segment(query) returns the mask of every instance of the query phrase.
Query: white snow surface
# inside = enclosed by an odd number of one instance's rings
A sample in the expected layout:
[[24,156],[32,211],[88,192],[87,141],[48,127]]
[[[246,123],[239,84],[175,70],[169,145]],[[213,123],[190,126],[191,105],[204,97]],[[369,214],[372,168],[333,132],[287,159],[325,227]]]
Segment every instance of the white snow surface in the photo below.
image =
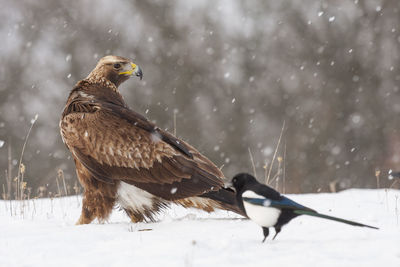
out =
[[262,244],[262,229],[253,222],[226,211],[219,211],[211,214],[191,209],[185,209],[175,206],[165,211],[156,223],[131,223],[126,215],[117,209],[113,213],[108,222],[101,224],[96,221],[89,225],[74,226],[80,214],[81,197],[71,197],[52,199],[41,199],[26,201],[23,215],[21,202],[0,201],[0,266],[158,266],[287,266],[400,266],[400,190],[368,190],[353,189],[334,194],[317,194],[289,195],[293,200],[327,214],[357,221],[379,227],[379,230],[351,226],[314,217],[300,216],[284,227],[274,242],[270,240],[275,232],[271,231],[269,240]]

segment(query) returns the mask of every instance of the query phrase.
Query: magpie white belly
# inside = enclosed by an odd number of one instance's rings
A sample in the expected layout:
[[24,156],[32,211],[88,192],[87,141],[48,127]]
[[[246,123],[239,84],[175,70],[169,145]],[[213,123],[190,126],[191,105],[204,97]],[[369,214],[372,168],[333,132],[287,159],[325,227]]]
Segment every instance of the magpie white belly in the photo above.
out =
[[[276,208],[270,207],[261,206],[248,203],[248,202],[244,201],[244,206],[246,213],[250,219],[259,225],[263,227],[271,227],[275,225],[276,224],[281,213],[281,210]],[[245,191],[242,195],[243,197],[254,198],[266,199],[266,198],[251,191]]]

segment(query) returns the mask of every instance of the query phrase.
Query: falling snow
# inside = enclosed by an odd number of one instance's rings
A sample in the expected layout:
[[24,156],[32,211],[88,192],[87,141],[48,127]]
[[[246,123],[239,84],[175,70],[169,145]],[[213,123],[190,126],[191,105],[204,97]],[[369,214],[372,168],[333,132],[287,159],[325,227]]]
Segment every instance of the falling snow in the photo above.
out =
[[[8,143],[14,158],[20,150],[28,130],[33,125],[26,147],[23,160],[27,167],[32,196],[38,186],[49,182],[49,191],[57,192],[56,183],[47,181],[48,177],[54,177],[54,166],[63,165],[71,187],[76,178],[73,162],[67,159],[71,156],[62,143],[57,125],[68,94],[78,81],[85,78],[101,57],[108,54],[116,54],[127,57],[142,67],[145,76],[142,82],[134,77],[120,85],[119,90],[127,106],[168,131],[187,141],[218,166],[224,165],[222,170],[228,178],[236,173],[253,169],[246,148],[251,147],[257,174],[262,175],[264,163],[272,161],[284,120],[286,124],[276,156],[281,156],[286,152],[285,165],[288,182],[286,190],[312,192],[336,179],[341,188],[374,186],[372,170],[390,168],[396,172],[400,162],[398,132],[400,63],[397,48],[399,44],[397,1],[339,1],[333,5],[318,1],[310,1],[306,4],[296,1],[278,1],[272,5],[241,1],[231,3],[196,0],[190,1],[179,0],[172,6],[166,1],[140,8],[131,1],[100,1],[96,6],[87,1],[79,0],[68,6],[59,1],[41,0],[32,5],[19,1],[4,1],[0,18],[3,41],[0,51],[3,66],[0,91],[0,140],[7,140],[0,154],[0,172],[8,169]],[[42,117],[34,125],[30,124],[32,116],[37,113]],[[18,161],[11,161],[15,172]],[[381,186],[390,186],[386,180]],[[50,8],[58,12],[46,12]]]
[[355,124],[360,124],[362,120],[362,119],[361,115],[357,114],[353,114],[351,118],[352,122]]
[[31,119],[30,123],[33,124],[37,121],[38,117],[38,115],[37,113],[33,119]]
[[268,156],[272,155],[273,151],[272,147],[268,147],[270,146],[266,147],[262,150],[262,153],[265,155],[263,156]]
[[159,132],[152,132],[150,136],[150,137],[152,141],[152,142],[157,143],[161,141],[162,137]]

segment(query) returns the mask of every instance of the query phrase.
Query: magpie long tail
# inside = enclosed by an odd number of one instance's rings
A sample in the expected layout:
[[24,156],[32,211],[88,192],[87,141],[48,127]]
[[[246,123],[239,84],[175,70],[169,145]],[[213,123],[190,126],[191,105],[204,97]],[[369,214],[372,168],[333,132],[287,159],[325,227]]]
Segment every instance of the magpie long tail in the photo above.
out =
[[322,218],[339,222],[355,226],[372,228],[373,229],[379,229],[379,228],[372,226],[367,225],[352,221],[343,219],[341,218],[331,216],[310,211],[302,210],[294,210],[295,215],[296,214],[303,215],[307,215]]

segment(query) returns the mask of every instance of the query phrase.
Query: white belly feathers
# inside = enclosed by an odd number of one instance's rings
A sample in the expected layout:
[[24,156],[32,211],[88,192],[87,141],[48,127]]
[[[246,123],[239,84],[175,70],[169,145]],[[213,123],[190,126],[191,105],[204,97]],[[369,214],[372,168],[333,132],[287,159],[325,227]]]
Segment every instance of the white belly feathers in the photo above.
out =
[[118,201],[121,206],[126,209],[130,209],[139,212],[145,209],[150,209],[153,204],[153,200],[154,196],[151,194],[141,189],[129,184],[122,182],[121,181],[118,190]]
[[[275,225],[276,224],[281,212],[279,209],[270,207],[260,206],[248,203],[249,202],[243,201],[245,210],[249,218],[259,225],[263,227],[271,227]],[[253,192],[254,191],[247,191],[243,192],[242,197],[253,198],[266,199],[266,198]]]

